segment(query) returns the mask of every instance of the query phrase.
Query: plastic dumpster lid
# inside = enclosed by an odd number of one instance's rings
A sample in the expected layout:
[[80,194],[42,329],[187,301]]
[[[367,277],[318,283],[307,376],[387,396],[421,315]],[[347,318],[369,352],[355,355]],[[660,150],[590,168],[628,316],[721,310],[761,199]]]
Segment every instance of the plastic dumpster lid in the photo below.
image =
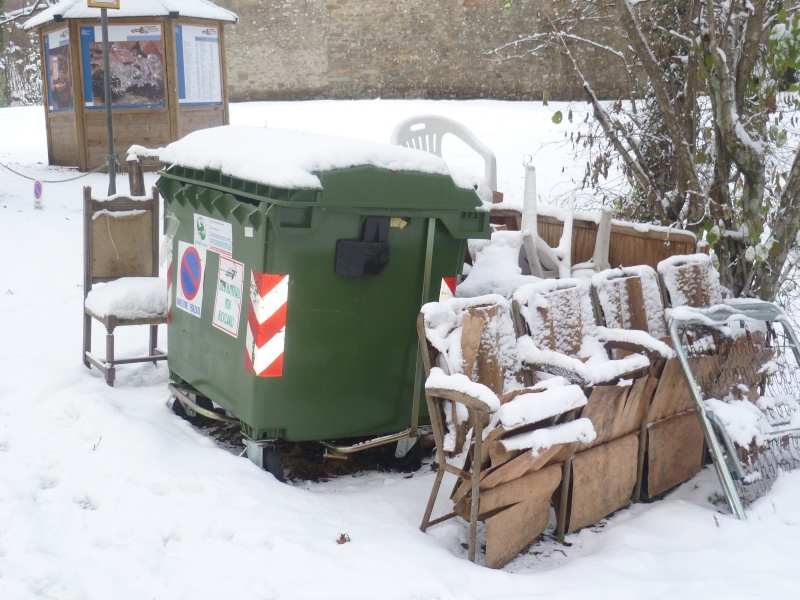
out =
[[229,177],[277,188],[319,190],[324,187],[317,174],[361,166],[371,166],[396,172],[412,172],[451,177],[457,187],[475,192],[481,182],[477,176],[459,169],[451,169],[441,157],[423,151],[385,144],[285,129],[238,126],[223,126],[196,131],[164,148],[152,150],[133,146],[129,152],[143,156],[152,156],[169,165],[177,165],[199,170],[213,170]]

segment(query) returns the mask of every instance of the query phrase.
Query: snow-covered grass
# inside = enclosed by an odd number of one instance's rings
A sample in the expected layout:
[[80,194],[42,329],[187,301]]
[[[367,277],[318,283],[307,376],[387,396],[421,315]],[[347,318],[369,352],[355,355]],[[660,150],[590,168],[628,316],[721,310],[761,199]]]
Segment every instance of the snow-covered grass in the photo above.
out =
[[[730,515],[721,496],[714,472],[710,468],[659,502],[631,506],[598,525],[569,536],[564,546],[547,539],[497,572],[466,561],[467,525],[453,520],[421,534],[418,527],[433,479],[429,466],[411,476],[372,472],[321,483],[283,485],[174,416],[167,407],[167,368],[146,364],[119,368],[117,388],[107,388],[98,372],[86,370],[80,359],[82,299],[81,186],[89,184],[104,194],[108,179],[100,174],[64,184],[44,184],[45,210],[34,211],[33,184],[0,167],[0,464],[0,599],[117,600],[359,598],[614,598],[618,600],[649,598],[796,598],[800,583],[795,557],[800,519],[800,473],[782,474],[772,491],[753,505],[744,523]],[[565,128],[551,124],[551,113],[564,106],[484,101],[480,102],[377,101],[256,103],[232,106],[232,123],[295,128],[378,141],[387,140],[394,124],[404,117],[424,113],[444,114],[462,121],[498,154],[499,187],[510,202],[520,202],[526,156],[536,153],[542,142],[563,140]],[[47,167],[43,110],[35,108],[0,109],[0,162],[39,179],[65,179],[75,171]],[[542,198],[568,190],[570,177],[581,175],[555,143],[534,156]],[[140,352],[147,348],[145,331],[119,331],[119,351]],[[482,172],[482,165],[453,150],[466,167]],[[444,490],[435,515],[449,508]],[[94,347],[102,348],[102,331],[95,327]],[[352,541],[338,545],[339,534],[346,533]]]

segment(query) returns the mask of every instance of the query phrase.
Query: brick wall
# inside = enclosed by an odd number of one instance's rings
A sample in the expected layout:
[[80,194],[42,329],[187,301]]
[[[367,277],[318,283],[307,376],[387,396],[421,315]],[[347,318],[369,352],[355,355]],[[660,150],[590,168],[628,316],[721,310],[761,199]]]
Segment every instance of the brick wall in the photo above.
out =
[[[345,98],[464,98],[541,99],[544,91],[553,99],[582,99],[580,80],[566,55],[553,49],[543,55],[500,61],[489,54],[494,48],[549,25],[545,17],[556,0],[515,0],[510,10],[503,10],[503,0],[218,0],[214,3],[237,12],[240,23],[226,27],[229,93],[232,101],[278,99]],[[619,61],[609,53],[583,48],[576,50],[596,92],[603,97],[616,97],[625,76]],[[606,23],[605,35],[614,37],[614,10],[611,4],[611,15]]]

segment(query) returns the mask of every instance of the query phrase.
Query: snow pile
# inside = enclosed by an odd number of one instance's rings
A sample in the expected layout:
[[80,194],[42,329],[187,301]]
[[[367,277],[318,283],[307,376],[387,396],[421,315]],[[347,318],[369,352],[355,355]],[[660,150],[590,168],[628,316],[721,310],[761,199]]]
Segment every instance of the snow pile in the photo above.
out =
[[427,390],[436,389],[436,388],[454,391],[477,399],[487,405],[489,411],[496,411],[500,406],[500,402],[497,396],[486,386],[473,381],[465,375],[459,373],[448,375],[444,373],[440,368],[433,367],[427,380],[425,386]]
[[464,280],[457,286],[456,293],[459,297],[471,297],[494,293],[510,297],[517,288],[528,283],[539,281],[537,277],[522,274],[522,270],[519,264],[520,250],[522,246],[522,233],[518,231],[498,231],[491,234],[491,244],[480,244],[475,246],[478,250],[473,264]]
[[[229,176],[266,185],[290,189],[321,189],[322,185],[316,173],[367,165],[394,171],[407,171],[450,176],[451,172],[446,162],[438,156],[418,150],[378,143],[288,129],[234,126],[224,126],[196,131],[162,149],[146,151],[148,156],[154,156],[166,164],[201,169],[217,170]],[[476,190],[478,176],[469,177],[461,170],[455,183],[464,189]],[[480,204],[476,196],[476,206]]]

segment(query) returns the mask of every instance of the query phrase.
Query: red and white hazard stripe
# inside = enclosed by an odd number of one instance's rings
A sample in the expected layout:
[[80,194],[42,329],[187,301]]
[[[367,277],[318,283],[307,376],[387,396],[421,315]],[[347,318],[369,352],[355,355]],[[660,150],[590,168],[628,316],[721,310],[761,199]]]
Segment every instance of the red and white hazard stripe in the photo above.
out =
[[248,370],[261,377],[278,377],[282,375],[285,337],[286,315],[288,299],[289,275],[263,274],[251,271],[250,307],[248,321],[245,364]]
[[446,277],[442,279],[440,290],[439,301],[442,302],[449,299],[453,298],[455,295],[455,290],[457,281],[457,277]]

